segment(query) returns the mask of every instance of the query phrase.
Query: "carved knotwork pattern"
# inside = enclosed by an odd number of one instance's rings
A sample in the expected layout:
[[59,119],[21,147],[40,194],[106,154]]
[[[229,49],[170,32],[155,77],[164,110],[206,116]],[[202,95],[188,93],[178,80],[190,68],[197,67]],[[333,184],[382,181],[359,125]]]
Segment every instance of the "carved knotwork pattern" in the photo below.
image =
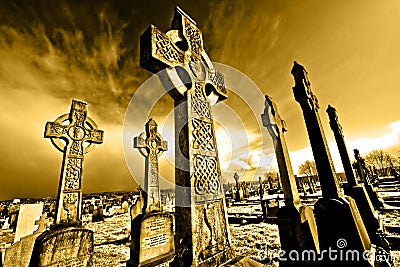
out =
[[66,193],[64,196],[64,202],[68,204],[75,204],[78,200],[78,194],[76,193]]
[[86,118],[86,114],[85,105],[81,104],[77,103],[79,104],[75,104],[73,112],[73,116],[75,120],[75,124],[78,126],[82,126]]
[[151,170],[150,171],[150,175],[149,179],[151,184],[158,184],[158,160],[156,155],[150,155],[150,166]]
[[225,83],[224,82],[224,78],[222,74],[217,71],[213,70],[210,70],[209,73],[209,78],[212,82],[217,88],[217,90],[222,91],[220,92],[226,93]]
[[213,134],[212,123],[197,119],[193,119],[193,148],[202,150],[202,152],[204,152],[208,151],[215,152],[214,136]]
[[66,134],[68,129],[67,128],[67,127],[61,124],[57,123],[53,123],[51,124],[50,133],[52,134],[59,135]]
[[70,152],[71,155],[78,155],[83,156],[83,146],[82,141],[73,141],[71,145]]
[[190,51],[199,59],[201,58],[200,53],[201,55],[202,45],[202,41],[200,31],[195,27],[185,18],[185,23],[186,37],[188,38],[188,42],[190,46]]
[[218,191],[220,186],[219,179],[219,172],[217,166],[216,157],[211,157],[200,155],[196,155],[194,159],[194,169],[195,169],[193,174],[194,178],[194,185],[196,193],[201,195],[206,194],[216,194]]
[[182,63],[184,62],[184,55],[178,51],[177,50],[169,39],[159,32],[157,31],[155,32],[156,52],[159,57],[163,57],[165,59],[169,62]]
[[90,131],[88,134],[88,136],[91,140],[96,141],[102,141],[102,133],[99,131],[97,131],[93,130],[95,131]]
[[211,119],[210,108],[209,103],[204,94],[203,88],[201,84],[197,83],[195,83],[195,88],[194,92],[191,96],[192,102],[192,112],[196,114],[201,117],[205,117],[206,118]]
[[80,182],[82,166],[82,159],[80,158],[69,158],[66,167],[65,188],[71,190],[78,190],[80,187]]

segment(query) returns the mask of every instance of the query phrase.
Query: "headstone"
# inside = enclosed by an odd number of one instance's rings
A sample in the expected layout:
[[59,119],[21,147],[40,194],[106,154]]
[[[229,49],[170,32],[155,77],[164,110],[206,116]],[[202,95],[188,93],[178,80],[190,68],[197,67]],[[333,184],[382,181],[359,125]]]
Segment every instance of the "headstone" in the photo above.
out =
[[4,220],[6,221],[4,222],[1,229],[4,230],[9,229],[10,225],[9,220],[10,222],[10,217],[8,217]]
[[[306,250],[312,250],[319,253],[319,244],[316,224],[312,208],[302,205],[296,184],[296,179],[293,172],[288,150],[286,145],[285,134],[287,130],[285,122],[280,116],[276,105],[269,96],[265,96],[265,109],[263,114],[261,115],[263,124],[268,130],[272,138],[274,146],[283,190],[285,199],[285,206],[279,208],[277,216],[281,247],[284,251],[290,251],[295,250],[299,252]],[[292,266],[295,262],[285,261],[281,261],[279,266]],[[314,263],[309,262],[305,262],[297,266],[309,266]]]
[[128,212],[129,208],[129,203],[126,201],[124,201],[121,205],[122,210],[123,208],[124,213]]
[[376,212],[365,188],[362,184],[358,184],[358,183],[354,174],[352,166],[345,142],[344,137],[343,129],[339,122],[336,109],[329,105],[327,111],[330,121],[330,126],[334,134],[335,138],[341,158],[343,166],[347,180],[347,185],[345,193],[353,198],[356,202],[360,213],[371,240],[371,242],[378,246],[384,247],[385,244],[383,243],[381,238],[378,234],[378,231],[382,231],[377,212]]
[[161,81],[167,89],[174,88],[168,91],[174,99],[175,131],[175,163],[176,205],[175,209],[176,227],[175,241],[177,252],[174,264],[182,266],[217,266],[233,258],[233,253],[230,238],[224,194],[221,184],[221,173],[218,157],[214,126],[211,114],[211,105],[227,98],[227,92],[222,74],[215,70],[203,47],[203,37],[194,20],[177,7],[175,12],[170,31],[165,34],[152,24],[141,36],[141,48],[140,65],[148,71],[158,74]]
[[94,249],[93,234],[92,230],[77,228],[65,228],[54,231],[47,231],[37,237],[33,251],[31,261],[29,266],[73,266],[93,266],[93,253]]
[[383,200],[379,198],[377,193],[370,182],[369,182],[367,178],[368,174],[368,171],[365,165],[365,161],[361,156],[358,149],[354,149],[354,156],[356,160],[356,161],[353,165],[358,175],[366,190],[374,208],[378,209],[383,207],[385,205],[384,204]]
[[39,220],[42,215],[44,202],[40,202],[42,203],[32,204],[21,204],[17,222],[17,225],[14,239],[14,243],[18,242],[22,237],[33,234],[33,232],[37,230],[38,225],[35,225],[36,221]]
[[[141,200],[132,207],[131,216],[131,257],[127,264],[129,266],[154,266],[163,264],[168,266],[175,253],[174,235],[173,228],[173,217],[170,213],[162,211],[159,181],[158,156],[164,151],[168,149],[167,142],[163,140],[161,136],[157,131],[157,124],[152,117],[145,125],[145,132],[134,138],[134,147],[138,149],[145,158],[145,175],[144,179],[145,187],[145,192],[141,191]],[[142,197],[143,192],[144,198]]]
[[[319,242],[321,250],[336,248],[339,240],[346,240],[346,249],[351,250],[355,250],[361,253],[371,249],[371,242],[355,202],[351,197],[344,196],[337,179],[329,150],[318,112],[319,106],[317,98],[312,92],[308,74],[304,68],[295,61],[291,72],[295,81],[295,85],[293,91],[296,101],[298,101],[302,109],[304,118],[320,181],[322,193],[322,197],[314,204],[314,210],[318,231]],[[368,261],[360,262],[354,262],[346,261],[347,266],[359,266],[364,265],[369,266]],[[325,258],[326,261],[324,266],[329,264],[337,266],[337,262]]]
[[235,193],[234,196],[235,201],[239,202],[244,200],[244,194],[243,183],[241,182],[239,182],[240,177],[239,176],[237,173],[234,173],[234,177],[233,177],[236,183]]
[[[67,224],[75,225],[80,223],[82,218],[82,191],[81,186],[84,154],[88,152],[93,148],[93,144],[102,144],[104,132],[97,129],[97,125],[91,118],[87,117],[87,103],[73,99],[69,114],[62,115],[53,122],[46,122],[44,138],[50,138],[53,144],[64,154],[60,178],[60,182],[58,191],[55,224]],[[67,144],[62,143],[60,139],[67,140]],[[90,144],[84,147],[85,142]]]
[[260,176],[259,179],[259,193],[258,191],[260,198],[261,199],[262,199],[264,195],[264,186],[262,182],[262,178]]
[[28,267],[30,263],[31,257],[35,242],[38,236],[42,234],[47,228],[48,224],[48,219],[46,218],[46,214],[41,214],[38,219],[34,221],[34,227],[29,227],[34,230],[30,234],[20,235],[19,239],[12,246],[7,249],[5,254],[3,266],[6,267],[18,266],[23,267]]

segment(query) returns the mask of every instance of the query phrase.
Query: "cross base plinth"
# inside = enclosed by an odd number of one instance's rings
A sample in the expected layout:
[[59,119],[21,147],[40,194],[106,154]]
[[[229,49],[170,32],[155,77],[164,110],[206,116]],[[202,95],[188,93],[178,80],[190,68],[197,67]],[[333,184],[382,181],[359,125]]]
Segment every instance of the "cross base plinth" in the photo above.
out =
[[[288,252],[293,251],[301,252],[307,250],[315,251],[317,253],[319,252],[318,235],[314,216],[312,208],[301,204],[297,206],[291,204],[280,208],[277,215],[277,219],[281,246],[281,249]],[[294,266],[300,267],[301,266],[317,266],[316,262],[304,261],[301,262],[297,261],[293,262],[288,259],[284,261],[280,261],[279,266],[283,267]]]
[[[175,238],[176,256],[171,266],[219,266],[231,260],[235,257],[228,235],[226,221],[225,204],[223,199],[213,201],[196,203],[188,207],[176,207],[175,215],[176,229],[180,229]],[[191,232],[190,236],[186,234],[184,236],[181,234]]]
[[374,209],[367,193],[363,185],[357,185],[355,186],[349,187],[345,189],[345,194],[353,198],[356,202],[361,216],[364,222],[364,224],[372,243],[379,247],[381,247],[388,251],[390,250],[389,246],[386,240],[378,235],[378,231],[383,231],[380,220],[379,220],[377,212]]
[[[359,260],[352,260],[351,256],[345,261],[340,261],[340,264],[347,264],[344,266],[365,266],[372,267],[371,263],[363,258],[363,253],[368,250],[371,250],[371,244],[370,239],[366,230],[354,199],[353,198],[346,196],[336,199],[322,198],[317,201],[314,206],[316,222],[318,230],[320,249],[322,251],[336,250],[336,255],[340,255],[338,251],[342,250],[344,256],[349,251],[355,251],[359,256]],[[337,266],[339,258],[332,260],[326,252],[322,262],[324,266]]]

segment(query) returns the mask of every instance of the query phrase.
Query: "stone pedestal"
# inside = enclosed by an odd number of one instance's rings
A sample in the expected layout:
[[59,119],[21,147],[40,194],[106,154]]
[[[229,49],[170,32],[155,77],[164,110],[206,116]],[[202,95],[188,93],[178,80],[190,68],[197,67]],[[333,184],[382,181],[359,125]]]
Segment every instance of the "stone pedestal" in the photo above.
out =
[[94,243],[93,240],[93,231],[85,229],[68,227],[68,228],[56,230],[49,230],[44,232],[36,239],[29,267],[50,266],[58,266],[62,267],[73,266],[93,266]]

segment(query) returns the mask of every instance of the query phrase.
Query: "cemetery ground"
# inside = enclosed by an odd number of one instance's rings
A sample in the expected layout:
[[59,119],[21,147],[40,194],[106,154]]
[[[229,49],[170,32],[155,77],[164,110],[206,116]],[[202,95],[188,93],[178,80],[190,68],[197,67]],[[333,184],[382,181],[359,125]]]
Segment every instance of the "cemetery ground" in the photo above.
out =
[[[230,220],[230,230],[232,243],[235,249],[237,254],[247,255],[259,261],[262,257],[269,256],[260,261],[266,266],[279,266],[278,259],[274,253],[280,249],[279,232],[274,218],[263,220],[256,219],[254,220],[238,216],[243,214],[254,215],[253,219],[261,213],[260,205],[256,202],[256,198],[251,198],[246,201],[241,202],[240,205],[235,205],[232,201],[228,200],[228,213],[232,219],[236,214],[238,218],[234,220]],[[84,227],[94,231],[94,266],[126,266],[126,262],[129,258],[130,249],[130,216],[128,212],[104,218],[103,221],[91,222],[90,218],[85,217]],[[379,215],[383,222],[386,226],[387,234],[394,237],[400,237],[400,231],[398,231],[400,223],[400,210],[393,209],[379,210]],[[0,230],[0,244],[12,244],[14,237],[14,233],[10,230]],[[388,190],[380,190],[379,195],[388,200],[400,197],[400,192],[396,190],[388,192]],[[395,260],[392,266],[400,266],[400,255],[399,246],[391,252]],[[315,200],[311,194],[302,201],[312,204]],[[270,254],[275,255],[270,259]]]

